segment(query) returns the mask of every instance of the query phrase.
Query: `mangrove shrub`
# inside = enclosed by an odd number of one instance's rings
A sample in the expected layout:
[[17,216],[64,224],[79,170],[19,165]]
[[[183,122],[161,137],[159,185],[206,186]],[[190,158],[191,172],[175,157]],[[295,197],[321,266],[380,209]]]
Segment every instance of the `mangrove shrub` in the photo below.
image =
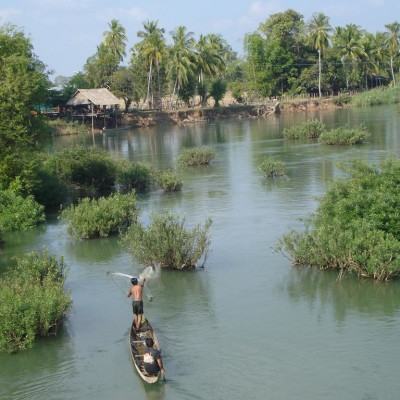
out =
[[290,139],[304,139],[317,138],[324,132],[326,128],[324,124],[315,118],[314,120],[306,121],[300,124],[292,126],[283,130],[283,137]]
[[139,264],[144,266],[160,264],[164,268],[184,270],[182,269],[192,269],[204,265],[207,259],[210,243],[208,232],[212,222],[210,218],[203,224],[197,224],[191,230],[187,225],[185,217],[181,218],[171,212],[166,212],[159,214],[153,213],[151,216],[151,222],[147,227],[140,224],[133,224],[128,230],[122,241],[125,246]]
[[37,338],[55,334],[72,302],[70,295],[65,291],[64,286],[66,267],[62,259],[58,260],[46,251],[40,253],[32,252],[17,260],[17,267],[11,269],[0,280],[0,314],[1,318],[0,329],[0,351],[14,352],[32,347]]
[[162,171],[158,172],[156,179],[158,183],[158,184],[165,192],[180,191],[182,188],[183,184],[176,173],[174,171],[168,170],[166,171]]
[[98,237],[105,237],[123,231],[129,226],[137,220],[138,212],[135,192],[131,192],[127,194],[116,193],[108,197],[102,197],[98,199],[93,199],[85,198],[80,200],[77,205],[72,205],[62,211],[59,217],[68,223],[67,231],[72,237],[84,239],[88,239]]
[[286,170],[286,166],[284,162],[280,160],[274,160],[274,159],[270,157],[266,157],[262,162],[259,167],[260,171],[262,172],[264,176],[269,177],[280,177],[285,175]]
[[127,192],[133,189],[137,192],[144,192],[148,191],[151,187],[153,183],[154,179],[154,172],[152,166],[146,163],[142,162],[137,162],[125,160],[119,160],[116,164],[116,184],[120,190]]
[[389,279],[400,275],[400,160],[387,160],[381,163],[380,168],[373,166],[368,166],[364,161],[353,161],[349,167],[341,167],[349,176],[336,180],[321,199],[315,214],[310,216],[305,222],[305,228],[304,232],[293,231],[284,236],[278,243],[278,248],[289,254],[294,264],[299,265],[315,266],[322,269],[337,269],[342,274],[348,271],[364,277],[369,277],[379,280]]
[[370,134],[364,124],[359,125],[361,126],[355,128],[343,127],[339,127],[322,133],[318,139],[319,143],[325,144],[336,145],[351,145],[358,144],[362,142],[371,135]]
[[181,166],[189,166],[208,165],[212,161],[216,159],[216,153],[214,149],[206,146],[202,146],[204,147],[186,148],[182,149],[180,153],[177,158],[178,164]]

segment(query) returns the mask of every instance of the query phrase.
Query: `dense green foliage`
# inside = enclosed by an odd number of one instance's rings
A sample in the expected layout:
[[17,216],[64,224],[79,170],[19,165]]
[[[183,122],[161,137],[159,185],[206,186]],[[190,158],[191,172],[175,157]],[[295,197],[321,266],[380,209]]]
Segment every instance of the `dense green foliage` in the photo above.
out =
[[176,172],[169,170],[165,171],[160,171],[157,175],[156,179],[158,183],[158,184],[165,192],[180,191],[182,188],[183,184],[176,173]]
[[349,176],[335,181],[322,198],[315,214],[309,217],[305,222],[305,232],[299,232],[293,231],[283,237],[277,247],[289,253],[294,264],[298,265],[315,266],[322,269],[337,269],[342,274],[348,271],[354,272],[360,276],[373,278],[379,280],[389,279],[400,275],[400,160],[387,160],[381,163],[380,168],[373,166],[368,166],[364,161],[353,161],[349,167],[342,167]]
[[22,196],[20,190],[14,185],[5,190],[0,190],[0,232],[29,229],[45,221],[44,207],[35,200],[32,195]]
[[91,199],[87,198],[81,199],[77,205],[72,205],[62,211],[59,217],[67,222],[68,226],[67,230],[70,235],[76,238],[85,239],[100,237],[104,237],[124,231],[133,223],[137,221],[138,212],[135,192],[125,194],[116,193],[108,197],[102,197],[98,199]]
[[204,147],[185,148],[180,152],[177,158],[178,164],[181,166],[189,166],[208,165],[212,161],[216,159],[216,153],[214,149],[206,146],[202,146]]
[[326,129],[324,124],[315,118],[314,120],[306,121],[303,123],[293,126],[289,128],[285,128],[283,131],[283,137],[290,139],[299,139],[318,138],[321,134]]
[[284,162],[280,160],[275,160],[271,157],[266,157],[262,162],[259,167],[260,171],[262,172],[264,176],[269,177],[280,177],[285,175],[286,170],[286,166]]
[[116,184],[121,190],[126,192],[134,189],[138,192],[145,192],[149,190],[153,184],[155,172],[151,165],[143,162],[137,162],[125,160],[119,160],[116,164]]
[[400,88],[394,87],[387,88],[379,88],[371,90],[351,96],[347,96],[351,99],[350,103],[354,106],[369,106],[391,104],[395,104],[400,102]]
[[78,197],[93,196],[111,193],[115,183],[116,175],[116,167],[115,162],[106,151],[94,147],[74,146],[63,150],[51,156],[47,162],[48,169],[75,190],[75,193]]
[[166,212],[161,214],[152,213],[151,218],[151,223],[145,227],[140,224],[133,224],[129,229],[122,241],[124,245],[137,261],[140,264],[144,266],[160,264],[162,268],[179,269],[192,269],[204,265],[207,259],[210,242],[208,231],[212,222],[209,218],[203,225],[199,224],[191,228],[187,227],[186,218],[182,218],[170,212]]
[[70,295],[64,289],[66,267],[62,259],[58,260],[52,255],[44,251],[40,253],[33,252],[17,260],[17,267],[8,271],[0,280],[0,351],[14,352],[32,347],[37,338],[56,333],[71,303]]
[[319,142],[324,144],[339,145],[351,145],[358,144],[362,142],[371,135],[367,130],[365,126],[362,124],[356,128],[342,127],[338,127],[329,131],[326,131],[321,134],[318,139]]
[[49,120],[48,125],[50,126],[51,132],[53,136],[57,136],[77,134],[81,134],[88,133],[88,127],[77,121],[67,121],[63,119],[57,119],[53,120]]

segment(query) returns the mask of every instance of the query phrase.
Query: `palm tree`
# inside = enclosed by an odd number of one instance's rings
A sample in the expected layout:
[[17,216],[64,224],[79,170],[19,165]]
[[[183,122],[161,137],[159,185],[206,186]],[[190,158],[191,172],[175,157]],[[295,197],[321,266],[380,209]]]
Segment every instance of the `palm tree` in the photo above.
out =
[[331,26],[329,23],[329,17],[328,17],[322,13],[314,13],[308,25],[308,30],[311,41],[314,48],[318,51],[319,67],[319,97],[321,97],[321,55],[326,49],[329,45],[329,34],[332,30]]
[[121,62],[126,54],[125,50],[127,38],[125,28],[120,24],[118,20],[114,19],[108,24],[110,30],[103,32],[105,46],[110,49],[110,50],[116,57]]
[[396,87],[396,83],[395,78],[393,65],[394,61],[394,58],[398,56],[400,47],[399,40],[400,42],[400,24],[397,22],[385,25],[389,32],[386,33],[387,45],[389,50],[390,58],[390,63],[391,73],[393,81],[394,86]]
[[[337,27],[335,31],[334,38],[334,45],[338,50],[343,64],[346,70],[346,62],[349,62],[350,66],[349,68],[352,73],[354,70],[354,65],[361,59],[366,55],[362,44],[362,40],[364,32],[360,28],[360,27],[354,24],[349,24],[344,27]],[[349,88],[349,71],[346,71],[346,87]]]
[[385,72],[384,67],[389,57],[388,49],[386,43],[386,34],[383,32],[377,32],[372,38],[372,47],[370,57],[373,63],[376,67],[376,72],[380,77]]
[[170,50],[170,59],[167,65],[167,69],[169,78],[174,80],[173,97],[178,90],[189,81],[189,76],[193,73],[194,67],[195,54],[194,51],[195,41],[193,37],[194,33],[186,31],[186,27],[182,26],[178,26],[175,31],[170,32],[174,43]]
[[[198,82],[199,86],[203,86],[204,82],[204,75],[211,77],[216,75],[224,70],[225,66],[225,62],[223,58],[222,50],[219,44],[215,42],[210,40],[210,36],[200,35],[198,42],[196,44],[196,61],[198,73]],[[203,104],[205,100],[205,97],[203,94],[201,101]]]
[[160,96],[160,83],[159,74],[161,61],[166,51],[166,44],[164,36],[165,29],[157,27],[159,21],[149,21],[144,24],[144,30],[137,33],[137,36],[143,40],[137,44],[138,51],[147,61],[149,70],[148,75],[147,96],[146,94],[145,104],[150,103],[150,90],[152,82],[153,69],[153,65],[156,65],[159,88],[159,98]]

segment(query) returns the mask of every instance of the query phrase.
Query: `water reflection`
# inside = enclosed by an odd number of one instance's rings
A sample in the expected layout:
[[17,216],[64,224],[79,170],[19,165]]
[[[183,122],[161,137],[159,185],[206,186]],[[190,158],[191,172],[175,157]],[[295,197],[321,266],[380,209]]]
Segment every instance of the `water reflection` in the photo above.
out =
[[292,270],[284,284],[285,290],[292,302],[297,303],[304,300],[313,310],[316,307],[327,312],[332,308],[337,322],[342,323],[356,312],[365,317],[382,317],[380,316],[392,317],[400,312],[400,296],[398,295],[400,288],[400,282],[389,282],[383,283],[374,282],[370,280],[363,280],[346,274],[342,279],[338,279],[337,272],[331,271],[322,271],[315,269],[305,268],[299,267]]

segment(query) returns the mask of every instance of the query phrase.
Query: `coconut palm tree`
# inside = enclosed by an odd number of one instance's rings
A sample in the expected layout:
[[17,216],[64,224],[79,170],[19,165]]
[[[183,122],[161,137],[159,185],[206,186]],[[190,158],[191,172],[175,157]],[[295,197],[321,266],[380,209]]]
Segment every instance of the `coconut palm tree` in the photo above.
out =
[[397,22],[385,25],[388,30],[386,34],[387,44],[389,52],[390,58],[390,66],[393,84],[396,88],[396,83],[393,64],[394,64],[394,59],[398,56],[400,48],[400,24]]
[[195,42],[193,32],[187,32],[187,28],[183,26],[178,26],[174,31],[170,32],[174,43],[170,49],[170,59],[167,65],[167,69],[168,77],[174,80],[173,95],[174,97],[176,92],[178,92],[180,88],[188,82],[189,76],[193,73],[195,56],[194,50]]
[[111,30],[103,32],[104,40],[104,44],[116,57],[121,62],[126,54],[125,50],[127,39],[125,28],[120,24],[118,20],[113,19],[108,25]]
[[321,97],[321,55],[326,49],[329,45],[329,33],[333,30],[329,22],[329,17],[328,17],[322,13],[314,13],[308,25],[308,31],[311,42],[313,47],[318,51],[319,69],[319,80],[318,84],[319,92],[319,97]]
[[161,95],[159,74],[161,61],[166,52],[166,42],[164,36],[165,29],[158,27],[158,21],[149,21],[143,24],[145,30],[137,32],[137,36],[143,40],[136,45],[139,52],[144,58],[147,61],[149,70],[148,75],[147,96],[146,94],[145,104],[150,104],[150,90],[152,82],[153,69],[153,65],[156,66],[159,88],[159,101]]
[[342,62],[344,66],[346,75],[346,87],[349,88],[349,78],[350,72],[354,72],[355,65],[366,55],[362,44],[362,40],[364,33],[359,26],[353,24],[349,24],[344,27],[336,27],[334,35],[334,45],[337,49],[341,57]]
[[[201,88],[204,84],[204,76],[212,77],[223,71],[226,65],[223,57],[222,50],[219,44],[211,41],[209,35],[200,35],[198,42],[196,44],[196,59],[198,79],[198,83]],[[202,96],[201,102],[204,103],[205,99],[204,92]]]

